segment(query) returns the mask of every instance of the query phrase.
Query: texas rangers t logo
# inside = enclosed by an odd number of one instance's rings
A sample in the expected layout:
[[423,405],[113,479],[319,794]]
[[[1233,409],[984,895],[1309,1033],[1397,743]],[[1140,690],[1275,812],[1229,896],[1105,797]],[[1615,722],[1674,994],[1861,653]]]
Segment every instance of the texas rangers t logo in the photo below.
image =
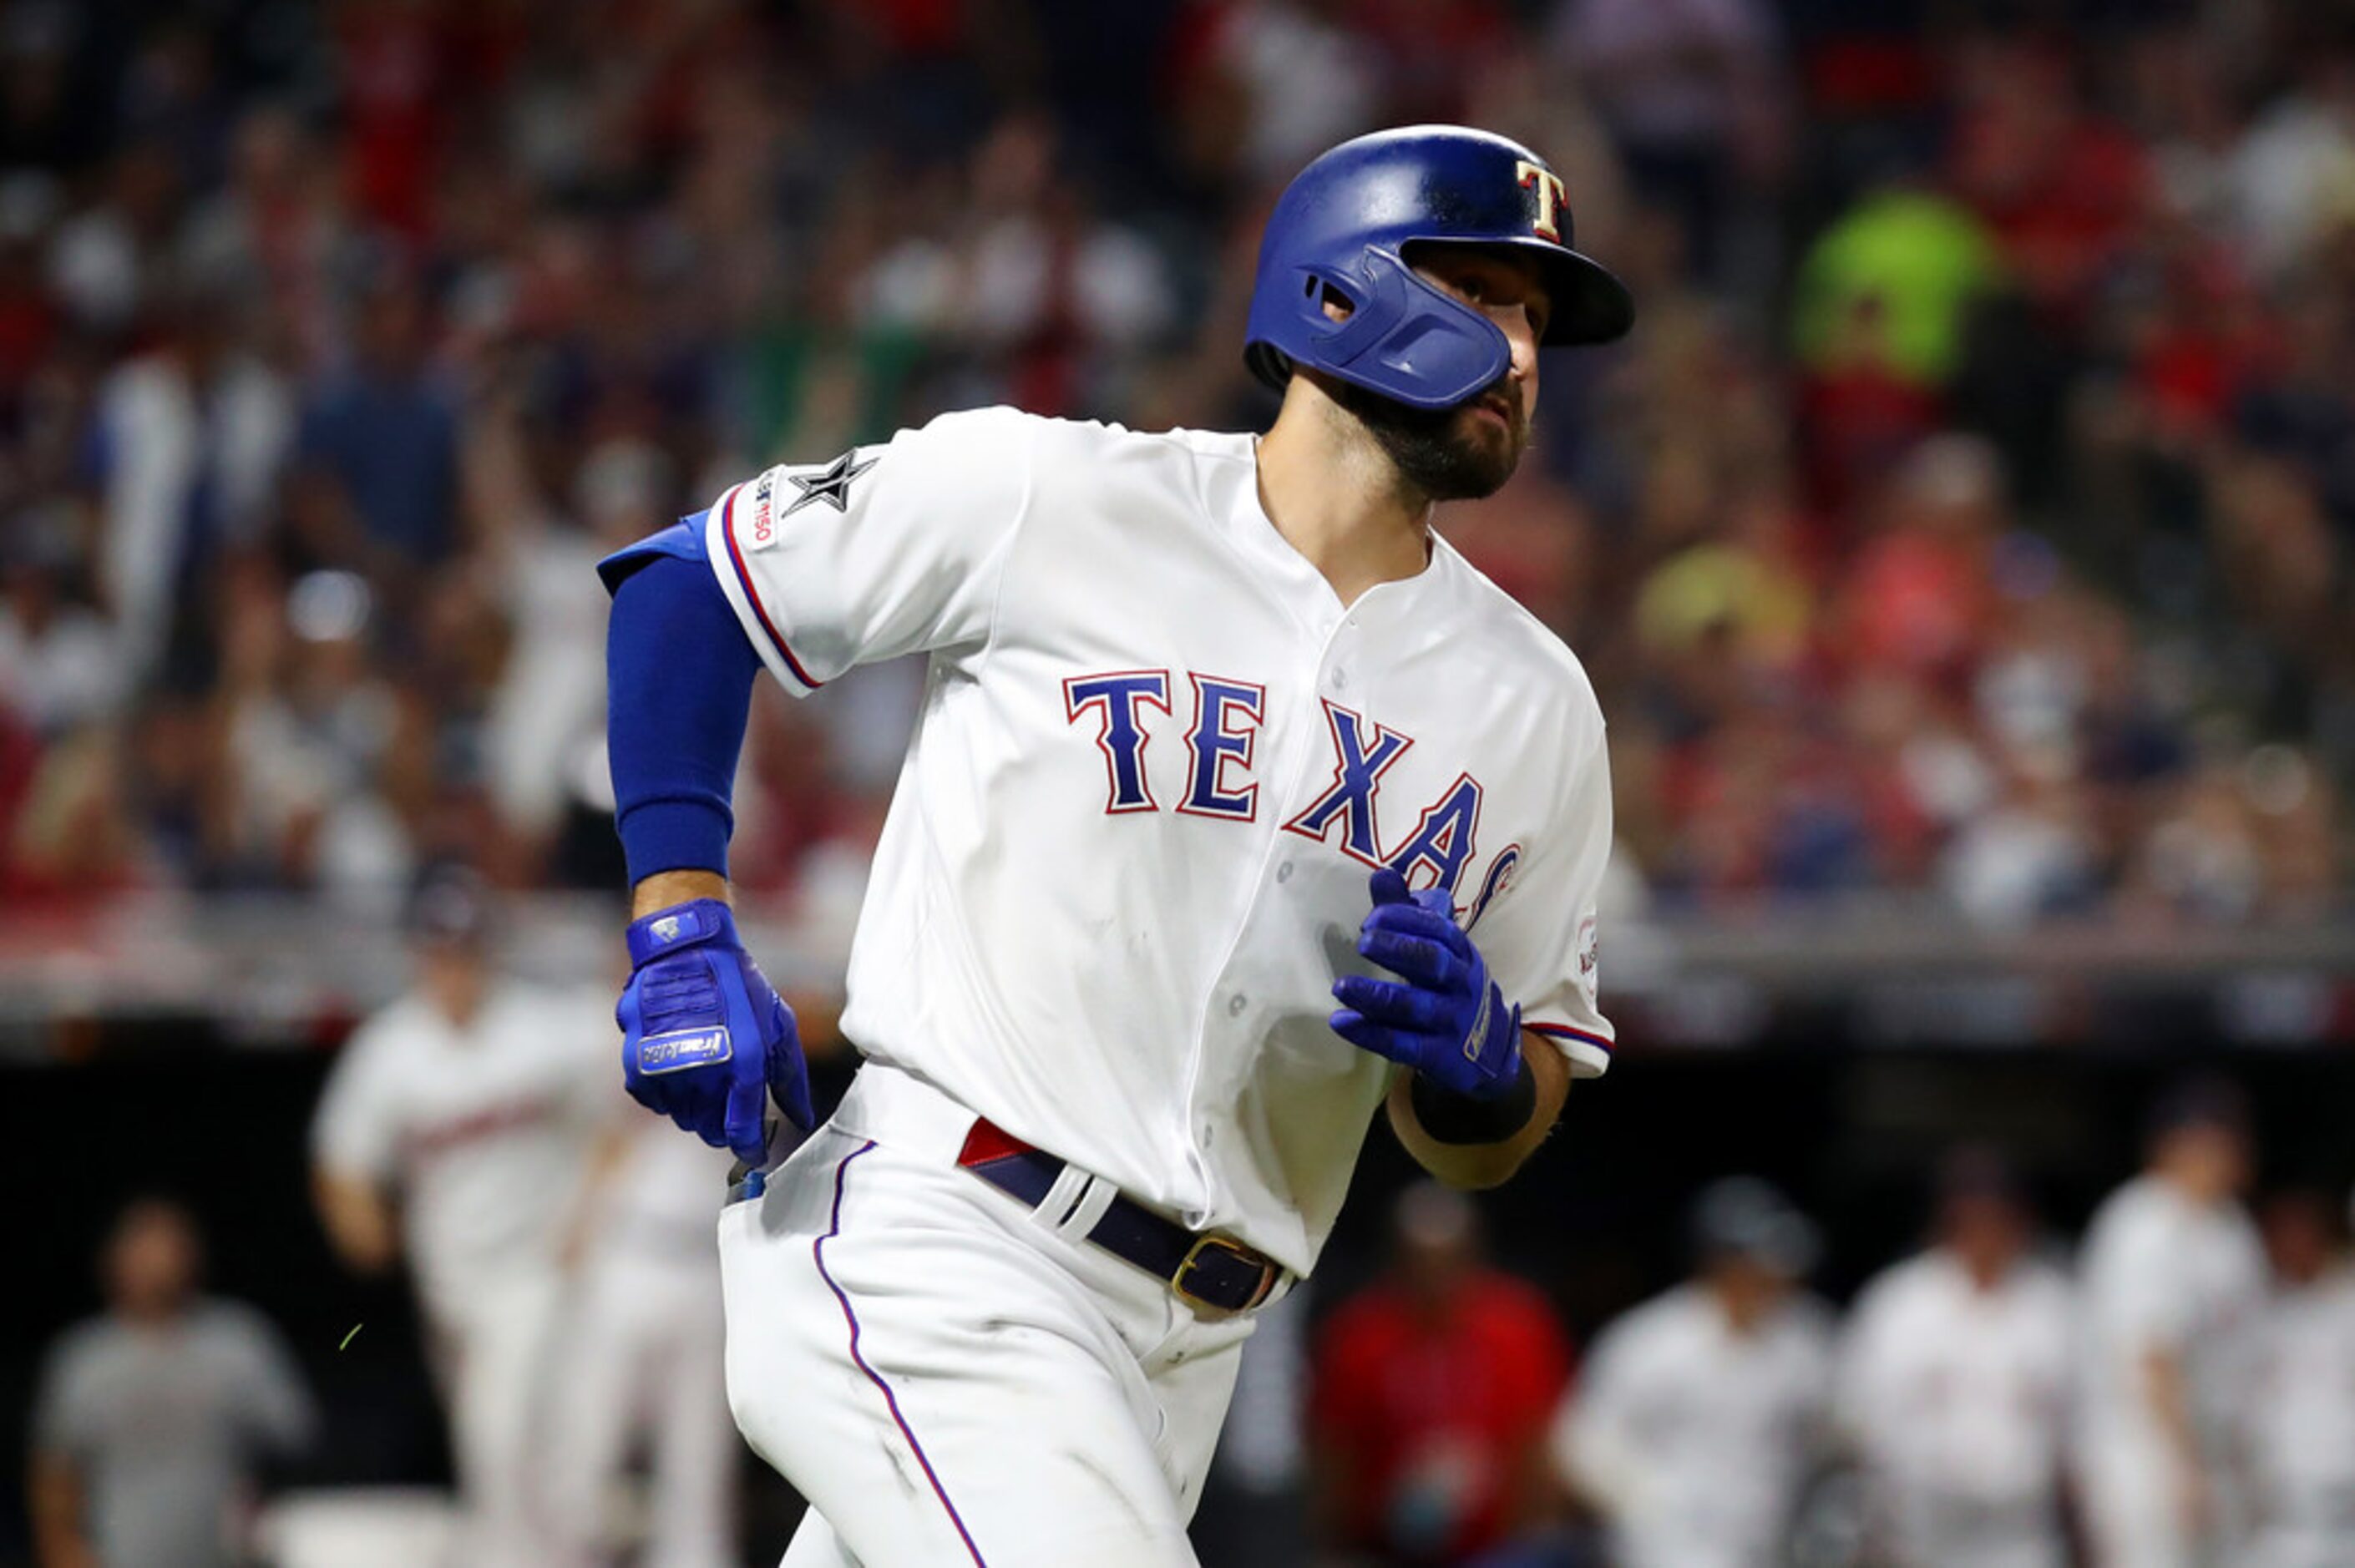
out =
[[1522,159],[1516,163],[1517,178],[1523,187],[1534,187],[1536,210],[1531,218],[1532,232],[1547,239],[1560,242],[1561,238],[1555,215],[1566,199],[1566,185],[1561,178],[1550,170],[1529,160]]

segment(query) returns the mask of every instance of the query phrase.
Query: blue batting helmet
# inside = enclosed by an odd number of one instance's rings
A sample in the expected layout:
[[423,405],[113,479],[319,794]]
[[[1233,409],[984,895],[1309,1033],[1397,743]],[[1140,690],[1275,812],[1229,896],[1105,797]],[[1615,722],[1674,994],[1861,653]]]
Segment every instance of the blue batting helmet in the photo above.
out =
[[[1486,316],[1414,275],[1402,252],[1410,244],[1508,247],[1537,260],[1552,308],[1544,344],[1601,344],[1625,334],[1633,322],[1633,301],[1618,278],[1572,248],[1571,217],[1561,179],[1533,151],[1502,136],[1459,126],[1423,125],[1376,132],[1344,143],[1318,157],[1296,176],[1279,197],[1263,236],[1248,322],[1246,360],[1256,376],[1280,392],[1294,365],[1310,366],[1410,407],[1432,410],[1458,404],[1495,382],[1509,366],[1509,346],[1502,331]],[[1350,316],[1336,323],[1322,308],[1328,290],[1348,302]]]

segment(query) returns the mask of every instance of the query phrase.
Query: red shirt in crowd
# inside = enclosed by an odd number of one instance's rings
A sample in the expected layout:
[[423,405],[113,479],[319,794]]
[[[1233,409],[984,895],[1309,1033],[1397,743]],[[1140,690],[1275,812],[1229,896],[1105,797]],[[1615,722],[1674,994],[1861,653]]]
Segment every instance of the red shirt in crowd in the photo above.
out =
[[1540,1292],[1508,1276],[1483,1270],[1470,1274],[1437,1304],[1420,1301],[1396,1284],[1379,1284],[1340,1306],[1323,1327],[1316,1348],[1311,1416],[1318,1448],[1336,1472],[1339,1520],[1348,1543],[1409,1561],[1454,1561],[1506,1540],[1519,1491],[1533,1472],[1533,1457],[1570,1376],[1571,1347]]

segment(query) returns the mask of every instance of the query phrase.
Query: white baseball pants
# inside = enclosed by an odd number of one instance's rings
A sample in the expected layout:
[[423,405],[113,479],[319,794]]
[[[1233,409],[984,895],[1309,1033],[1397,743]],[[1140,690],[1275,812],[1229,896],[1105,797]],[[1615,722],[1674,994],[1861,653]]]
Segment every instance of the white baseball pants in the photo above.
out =
[[973,1115],[911,1075],[869,1063],[834,1118],[771,1175],[762,1196],[730,1205],[720,1221],[730,1405],[747,1441],[811,1501],[812,1512],[786,1554],[787,1568],[1180,1568],[1196,1563],[1186,1536],[1252,1325],[1248,1317],[1202,1320],[1161,1281],[1082,1239],[1114,1194],[1108,1183],[1072,1169],[1036,1212],[955,1164]]
[[568,1562],[589,1563],[612,1560],[612,1496],[635,1438],[644,1434],[651,1449],[652,1495],[646,1520],[644,1561],[666,1568],[733,1568],[742,1561],[737,1546],[736,1498],[741,1449],[728,1413],[722,1360],[722,1330],[717,1256],[675,1256],[619,1243],[602,1248],[586,1271],[567,1335],[566,1372],[551,1391],[546,1455],[553,1524],[569,1539]]
[[527,1264],[478,1284],[464,1300],[428,1305],[432,1353],[447,1402],[453,1460],[463,1512],[461,1560],[474,1568],[540,1568],[549,1534],[537,1441],[563,1296],[560,1277],[554,1268]]

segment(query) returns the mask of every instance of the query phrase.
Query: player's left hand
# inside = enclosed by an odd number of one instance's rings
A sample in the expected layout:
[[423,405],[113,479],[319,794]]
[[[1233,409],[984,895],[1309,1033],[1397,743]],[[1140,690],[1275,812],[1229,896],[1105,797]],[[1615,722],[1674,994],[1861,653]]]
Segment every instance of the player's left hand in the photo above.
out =
[[794,1018],[742,946],[728,906],[716,899],[698,899],[645,916],[631,924],[626,938],[634,969],[615,1011],[624,1035],[624,1086],[633,1097],[716,1147],[727,1147],[748,1164],[760,1165],[767,1155],[766,1107],[771,1093],[794,1124],[807,1130],[815,1124]]
[[1387,867],[1374,871],[1369,884],[1374,905],[1362,925],[1357,951],[1406,982],[1345,975],[1333,983],[1333,994],[1343,1004],[1328,1020],[1336,1033],[1358,1046],[1412,1068],[1448,1090],[1477,1098],[1492,1098],[1511,1090],[1520,1075],[1519,1007],[1505,1003],[1483,957],[1454,918],[1452,897],[1444,888],[1409,894],[1402,874]]

